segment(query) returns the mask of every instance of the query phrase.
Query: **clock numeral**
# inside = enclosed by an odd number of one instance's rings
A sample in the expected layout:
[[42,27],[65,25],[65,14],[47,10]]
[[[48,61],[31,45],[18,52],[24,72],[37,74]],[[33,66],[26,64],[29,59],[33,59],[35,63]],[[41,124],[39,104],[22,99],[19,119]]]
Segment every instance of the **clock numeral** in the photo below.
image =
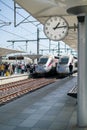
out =
[[63,26],[65,23],[66,22],[63,22]]
[[48,27],[50,24],[51,23],[47,23]]
[[56,39],[57,37],[55,34],[54,38]]
[[61,34],[59,34],[59,37],[61,37]]
[[53,35],[54,34],[50,34],[51,38]]
[[49,34],[48,30],[47,33],[48,34]]
[[51,22],[54,22],[52,21],[54,20],[50,19]]
[[55,17],[54,20],[57,21],[57,17]]
[[48,27],[45,27],[46,30],[48,30]]

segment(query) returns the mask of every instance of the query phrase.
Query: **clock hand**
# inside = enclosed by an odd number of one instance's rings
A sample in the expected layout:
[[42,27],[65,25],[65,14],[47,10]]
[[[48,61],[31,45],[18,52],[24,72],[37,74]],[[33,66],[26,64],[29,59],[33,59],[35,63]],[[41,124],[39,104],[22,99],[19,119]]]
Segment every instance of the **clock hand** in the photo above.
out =
[[56,26],[57,27],[53,28],[54,30],[60,28],[64,28],[68,26],[58,26],[60,27]]
[[66,25],[64,26],[60,26],[56,28],[63,28],[68,27]]
[[53,28],[55,31],[56,27],[57,29],[60,23],[59,21],[58,24]]

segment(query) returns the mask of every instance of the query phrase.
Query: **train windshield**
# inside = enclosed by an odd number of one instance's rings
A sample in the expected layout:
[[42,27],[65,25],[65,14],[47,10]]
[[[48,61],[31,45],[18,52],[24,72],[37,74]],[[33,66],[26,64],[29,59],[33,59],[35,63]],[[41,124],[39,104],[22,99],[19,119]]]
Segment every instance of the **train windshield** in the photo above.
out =
[[69,60],[69,58],[68,57],[64,57],[59,60],[59,64],[67,64]]
[[40,58],[39,62],[37,63],[40,64],[46,64],[46,63],[48,59],[49,58]]

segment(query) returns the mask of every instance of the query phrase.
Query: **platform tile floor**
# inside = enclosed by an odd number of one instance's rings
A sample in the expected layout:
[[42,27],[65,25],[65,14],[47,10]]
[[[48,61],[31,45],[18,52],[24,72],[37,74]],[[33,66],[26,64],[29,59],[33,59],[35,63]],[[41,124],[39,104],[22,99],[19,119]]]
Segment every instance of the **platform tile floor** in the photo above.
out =
[[17,99],[2,106],[0,106],[0,130],[87,130],[87,128],[79,128],[77,125],[77,103],[76,99],[71,97],[67,95],[67,92],[75,85],[77,81],[77,77],[76,76],[72,76],[72,77],[64,79],[62,79],[62,81],[57,80],[55,83],[46,86],[33,92],[27,94]]

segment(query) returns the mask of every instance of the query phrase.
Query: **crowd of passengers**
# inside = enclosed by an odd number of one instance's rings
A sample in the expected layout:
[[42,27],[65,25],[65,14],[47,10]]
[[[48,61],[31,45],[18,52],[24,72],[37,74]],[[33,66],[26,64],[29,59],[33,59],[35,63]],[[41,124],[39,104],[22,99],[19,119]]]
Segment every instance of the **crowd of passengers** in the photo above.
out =
[[32,73],[33,69],[34,71],[34,66],[30,64],[25,64],[27,65],[20,63],[14,64],[6,63],[8,62],[5,63],[1,63],[0,66],[0,76],[8,76],[13,74],[20,73],[22,74],[26,72],[28,73]]

